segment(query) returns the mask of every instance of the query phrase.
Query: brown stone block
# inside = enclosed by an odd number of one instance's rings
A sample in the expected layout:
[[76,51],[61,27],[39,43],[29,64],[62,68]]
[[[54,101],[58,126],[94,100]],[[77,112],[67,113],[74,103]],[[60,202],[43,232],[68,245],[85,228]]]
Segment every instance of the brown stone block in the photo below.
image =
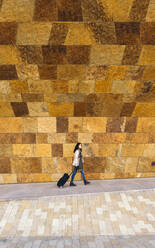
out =
[[125,130],[124,131],[128,133],[136,132],[138,118],[136,117],[127,117],[126,120],[125,126]]
[[147,117],[152,117],[150,116],[154,117],[155,115],[155,103],[143,102],[138,102],[136,105],[134,110],[132,116]]
[[134,92],[134,90],[136,83],[134,80],[130,81],[126,80],[114,80],[112,84],[111,91],[111,93],[118,94],[133,94]]
[[142,79],[145,80],[154,80],[155,76],[155,66],[145,66],[144,70],[143,71]]
[[17,26],[17,24],[15,23],[8,22],[8,23],[6,22],[4,23],[0,23],[0,44],[4,45],[9,44],[15,44],[16,42]]
[[14,112],[15,116],[19,117],[20,116],[28,116],[29,115],[29,111],[27,105],[27,103],[23,102],[11,102],[11,105]]
[[11,157],[13,154],[12,148],[12,144],[0,144],[0,156],[3,157]]
[[66,93],[62,94],[57,94],[57,102],[69,102],[67,103],[72,102],[70,103],[79,102],[83,102],[85,99],[85,94],[83,93],[69,93],[65,94]]
[[18,173],[16,174],[25,173],[41,173],[42,171],[41,163],[41,159],[39,158],[33,158],[35,157],[29,158],[22,158],[18,157],[20,158],[11,158],[11,168],[13,173]]
[[0,117],[10,117],[14,116],[14,111],[13,113],[12,107],[10,102],[0,102]]
[[102,157],[110,156],[114,157],[119,155],[120,151],[120,145],[118,144],[107,144],[109,145],[105,144],[99,144],[99,156]]
[[118,66],[114,65],[111,65],[107,67],[107,73],[106,78],[109,80],[121,80],[126,79],[125,76],[126,71],[127,67],[127,66],[122,65]]
[[48,134],[46,133],[37,133],[36,136],[36,143],[39,144],[47,144],[48,142]]
[[42,50],[41,46],[35,46],[35,45],[33,46],[19,45],[18,48],[20,52],[20,56],[21,56],[23,62],[27,64],[27,63],[30,64],[42,64],[43,62]]
[[149,137],[147,133],[127,133],[126,136],[126,141],[124,142],[129,143],[136,143],[143,144],[148,143],[148,139]]
[[27,93],[22,93],[22,98],[23,102],[43,102],[44,100],[44,95],[43,94],[39,94]]
[[57,81],[52,81],[53,85],[52,84],[53,92],[56,93],[68,93],[68,82],[64,80],[55,80]]
[[95,143],[112,143],[110,144],[115,143],[124,143],[126,139],[126,133],[94,133],[92,137],[92,142]]
[[44,94],[44,102],[57,102],[57,94],[56,93],[52,93],[48,92],[50,93],[46,92]]
[[84,169],[87,175],[87,173],[104,173],[105,169],[105,158],[97,157],[91,158],[93,157],[85,157],[84,164]]
[[56,0],[40,0],[35,2],[35,7],[33,20],[36,21],[47,21],[45,22],[57,21],[58,19],[58,12]]
[[52,156],[55,157],[63,157],[63,144],[52,144]]
[[73,151],[75,147],[76,144],[74,143],[70,144],[63,144],[63,157],[69,157],[67,158],[72,157],[74,156],[74,155]]
[[16,118],[12,117],[8,117],[8,118],[5,117],[3,118],[4,117],[0,118],[0,133],[22,133],[23,131],[23,126],[22,119],[17,117]]
[[127,103],[123,103],[122,110],[120,116],[132,116],[132,114],[136,105],[136,102],[131,102]]
[[105,117],[83,117],[83,131],[86,132],[105,132],[106,130],[107,118]]
[[138,61],[138,65],[155,65],[155,46],[153,45],[143,45],[141,53]]
[[12,92],[14,93],[18,93],[16,92],[20,93],[24,93],[28,92],[28,85],[26,81],[12,80],[8,83],[10,83],[10,87]]
[[137,64],[141,53],[142,47],[142,46],[138,44],[135,44],[131,45],[126,45],[123,56],[122,60],[122,64],[125,65],[135,65]]
[[5,158],[1,157],[0,160],[0,173],[11,173],[11,171],[10,158],[5,157],[7,158]]
[[38,132],[45,133],[56,132],[56,118],[54,117],[41,117],[39,118],[38,119]]
[[29,102],[27,103],[29,111],[29,116],[31,116],[44,117],[49,116],[48,107],[48,103],[46,102]]
[[58,159],[56,158],[51,158],[43,157],[42,160],[42,173],[57,173]]
[[139,119],[138,117],[137,130],[135,131],[140,132],[147,132],[145,133],[153,132],[151,133],[155,132],[155,118],[147,117],[148,118],[144,117],[145,118],[141,117]]
[[48,93],[48,94],[53,92],[52,84],[53,86],[53,84],[51,80],[28,80],[28,83],[29,93],[38,93],[42,94],[44,93]]
[[36,134],[30,133],[23,133],[22,136],[22,143],[25,144],[35,144],[36,142]]
[[74,46],[68,46],[66,47],[67,59],[68,64],[89,64],[90,48],[90,46],[78,46],[72,45]]
[[74,132],[70,133],[66,133],[66,139],[65,143],[77,143],[78,141],[78,133]]
[[59,133],[67,133],[68,131],[68,118],[66,117],[57,117],[56,120],[56,131]]
[[155,144],[145,144],[144,147],[144,151],[143,156],[146,157],[150,158],[155,159]]
[[57,158],[57,173],[66,173],[64,172],[68,171],[68,173],[72,171],[73,167],[72,169],[73,165],[72,167],[72,158],[59,158],[61,157]]
[[78,142],[83,143],[92,143],[92,133],[78,133]]
[[104,65],[97,65],[99,66],[93,65],[89,65],[91,66],[87,66],[86,69],[86,80],[106,80],[107,78],[107,74],[108,66]]
[[0,65],[0,80],[13,80],[18,79],[17,73],[16,70],[15,65]]
[[39,65],[38,67],[40,78],[41,79],[57,79],[57,66],[51,65]]
[[34,144],[13,144],[13,155],[19,157],[33,157],[34,155]]
[[[99,148],[98,144],[90,144],[83,141],[82,143],[81,141],[83,140],[79,140],[79,142],[81,142],[83,145],[83,157],[94,157],[98,157],[99,155]],[[85,162],[85,158],[84,158],[84,162]]]
[[149,22],[145,23],[141,23],[140,27],[141,35],[141,42],[144,44],[149,44],[154,45],[155,43],[155,22]]
[[121,45],[129,45],[134,44],[138,42],[140,38],[140,24],[137,22],[116,22],[115,25],[116,35],[117,39],[117,43]]
[[145,21],[145,19],[147,12],[149,4],[150,1],[148,0],[142,0],[140,3],[138,0],[134,0],[132,7],[130,11],[129,17],[131,21]]
[[51,144],[35,144],[34,147],[34,153],[35,157],[51,157],[52,151],[52,149]]
[[152,161],[151,158],[147,157],[139,157],[138,162],[137,168],[137,172],[145,172],[143,173],[148,172],[155,172],[155,167],[153,166],[151,166]]
[[66,46],[60,45],[54,45],[52,46],[42,46],[43,60],[45,65],[46,64],[51,64],[55,65],[60,64],[65,64],[67,63],[66,56]]
[[[16,93],[10,92],[12,93],[7,93],[9,94],[5,95],[5,101],[10,102],[21,102],[22,101],[21,94],[22,93]],[[3,100],[4,102],[4,99]],[[13,113],[13,110],[12,111]],[[13,115],[14,117],[14,114]]]
[[77,80],[75,79],[81,80],[85,80],[86,74],[86,65],[58,65],[57,70],[57,79],[64,80]]
[[16,133],[10,133],[12,134],[8,133],[0,133],[0,144],[17,144],[22,143],[22,134],[18,133],[20,134]]
[[142,78],[144,67],[141,66],[129,65],[127,66],[126,67],[125,79],[127,80],[140,80]]
[[63,45],[65,43],[66,35],[67,35],[70,24],[66,23],[52,23],[51,33],[50,36],[49,41],[49,45]]
[[24,132],[27,133],[37,133],[38,131],[38,122],[37,118],[33,117],[25,117],[23,118],[22,118],[21,122],[22,120],[23,124]]
[[107,118],[107,121],[106,132],[124,132],[124,128],[125,120],[123,117],[121,118],[118,117],[118,118],[113,117],[115,118],[110,117],[112,118]]
[[81,117],[69,117],[68,119],[69,121],[68,132],[82,132],[83,130],[83,118]]
[[145,135],[149,136],[148,137],[148,143],[155,143],[155,132],[151,132]]
[[135,86],[135,101],[138,102],[154,102],[155,98],[155,82],[153,81],[154,82],[148,81],[138,81]]
[[48,136],[48,142],[46,142],[51,144],[52,142],[53,144],[57,143],[61,143],[61,144],[65,143],[66,134],[64,133],[49,133]]
[[58,103],[50,103],[48,104],[49,114],[51,116],[73,116],[74,108],[74,104],[69,102],[68,103],[66,102],[60,102]]
[[81,0],[77,1],[72,0],[68,0],[64,5],[64,1],[62,0],[60,0],[57,2],[58,6],[58,21],[83,21],[82,13]]
[[122,145],[121,156],[133,156],[135,157],[142,156],[144,151],[145,145],[146,144],[124,144]]
[[80,80],[78,83],[78,92],[81,93],[86,93],[84,94],[88,93],[86,94],[90,93],[93,93],[94,91],[95,84],[95,80]]
[[74,105],[74,116],[86,116],[86,103],[84,102],[75,102]]

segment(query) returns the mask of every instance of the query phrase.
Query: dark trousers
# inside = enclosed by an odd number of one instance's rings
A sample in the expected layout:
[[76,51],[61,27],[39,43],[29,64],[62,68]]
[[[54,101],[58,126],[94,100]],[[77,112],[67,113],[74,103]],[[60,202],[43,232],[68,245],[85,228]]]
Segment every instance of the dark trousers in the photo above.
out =
[[[72,183],[77,172],[78,168],[75,166],[74,165],[74,170],[72,175],[71,182]],[[84,172],[83,170],[80,170],[84,183],[86,181],[85,177]]]

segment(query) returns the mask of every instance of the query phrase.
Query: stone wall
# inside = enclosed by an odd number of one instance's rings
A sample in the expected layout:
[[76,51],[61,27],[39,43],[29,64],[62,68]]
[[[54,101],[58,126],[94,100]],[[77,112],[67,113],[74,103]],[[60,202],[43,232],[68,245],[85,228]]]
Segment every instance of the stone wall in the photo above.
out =
[[[78,141],[83,143],[84,166],[87,178],[94,179],[136,177],[144,177],[155,176],[155,166],[150,165],[155,159],[155,7],[154,0],[57,0],[0,0],[0,183],[14,183],[55,181],[65,172],[70,172],[72,168],[73,148]],[[75,178],[80,179],[80,173]]]

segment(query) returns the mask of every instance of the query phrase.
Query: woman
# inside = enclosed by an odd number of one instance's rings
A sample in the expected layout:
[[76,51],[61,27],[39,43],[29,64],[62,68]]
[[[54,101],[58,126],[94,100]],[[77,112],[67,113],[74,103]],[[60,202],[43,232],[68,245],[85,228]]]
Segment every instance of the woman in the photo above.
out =
[[82,157],[82,145],[81,143],[77,143],[74,149],[74,159],[72,165],[73,163],[74,169],[71,180],[70,185],[71,186],[75,186],[77,185],[73,183],[73,181],[78,169],[80,170],[83,180],[85,185],[89,184],[91,182],[88,182],[85,178],[84,172],[83,169],[83,163],[84,161]]

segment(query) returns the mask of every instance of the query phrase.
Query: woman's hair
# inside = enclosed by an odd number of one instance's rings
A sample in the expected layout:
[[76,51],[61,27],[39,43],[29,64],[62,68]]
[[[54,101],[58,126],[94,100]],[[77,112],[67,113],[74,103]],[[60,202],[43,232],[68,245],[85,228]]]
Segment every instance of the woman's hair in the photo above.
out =
[[[82,143],[77,143],[75,147],[73,152],[75,153],[76,150],[79,149],[79,145]],[[81,149],[80,149],[81,151],[83,150]]]

